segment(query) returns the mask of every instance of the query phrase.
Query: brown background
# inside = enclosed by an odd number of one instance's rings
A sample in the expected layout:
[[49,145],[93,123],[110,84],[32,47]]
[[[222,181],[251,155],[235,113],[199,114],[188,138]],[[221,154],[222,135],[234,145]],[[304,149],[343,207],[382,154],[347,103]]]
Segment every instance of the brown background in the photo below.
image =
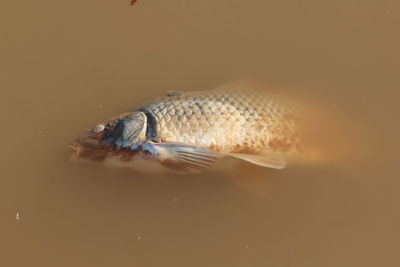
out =
[[[25,1],[1,0],[0,5],[0,108],[1,112],[0,245],[0,266],[336,266],[399,266],[399,189],[398,136],[400,53],[400,4],[393,0],[278,1],[210,0],[140,0],[131,8],[129,1],[81,0],[55,1],[45,0]],[[368,150],[369,158],[354,168],[340,168],[334,164],[289,167],[281,172],[244,166],[249,181],[255,181],[258,194],[244,188],[220,173],[207,173],[197,176],[162,176],[141,175],[125,170],[114,170],[95,165],[78,164],[68,161],[68,144],[83,131],[97,122],[136,106],[145,100],[169,90],[186,90],[212,87],[245,76],[257,77],[274,87],[291,88],[297,92],[324,98],[335,108],[374,132],[379,146]]]

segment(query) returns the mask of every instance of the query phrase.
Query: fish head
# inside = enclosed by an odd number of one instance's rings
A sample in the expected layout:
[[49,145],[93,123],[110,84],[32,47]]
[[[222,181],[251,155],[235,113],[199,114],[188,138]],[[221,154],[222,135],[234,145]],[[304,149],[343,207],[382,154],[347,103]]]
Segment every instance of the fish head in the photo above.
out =
[[146,138],[147,119],[143,112],[137,111],[139,112],[126,113],[102,123],[98,124],[77,139],[71,147],[73,151],[72,159],[76,159],[102,162],[111,157],[118,157],[126,160],[132,158],[135,154],[134,144]]

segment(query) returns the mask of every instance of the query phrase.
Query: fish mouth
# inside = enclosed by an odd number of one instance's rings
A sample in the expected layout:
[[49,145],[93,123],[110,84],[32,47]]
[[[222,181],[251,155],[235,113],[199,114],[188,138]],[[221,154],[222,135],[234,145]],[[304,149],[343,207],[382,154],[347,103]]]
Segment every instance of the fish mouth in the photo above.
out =
[[87,160],[100,162],[105,160],[110,151],[109,152],[110,148],[108,148],[108,149],[99,143],[99,141],[93,139],[87,138],[81,138],[77,140],[71,145],[70,146],[71,151],[72,149],[71,158],[73,160]]
[[117,157],[123,161],[128,161],[133,159],[133,157],[140,151],[133,150],[129,147],[122,147],[112,143],[111,144],[102,142],[102,139],[94,138],[89,135],[84,135],[76,140],[73,144],[70,145],[70,149],[72,150],[71,157],[72,160],[81,160],[99,162],[103,162],[107,159],[113,157]]

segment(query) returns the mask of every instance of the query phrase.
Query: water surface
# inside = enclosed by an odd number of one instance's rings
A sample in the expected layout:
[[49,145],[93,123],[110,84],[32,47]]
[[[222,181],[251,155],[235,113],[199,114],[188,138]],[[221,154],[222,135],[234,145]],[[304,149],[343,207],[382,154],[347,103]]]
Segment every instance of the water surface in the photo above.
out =
[[[2,138],[0,192],[0,266],[331,266],[399,266],[398,243],[400,237],[398,139],[400,44],[400,3],[388,0],[343,1],[289,0],[256,1],[222,0],[215,1],[139,0],[132,8],[127,1],[52,1],[48,0],[22,1],[4,0],[0,5],[0,46],[1,134]],[[364,142],[362,156],[345,164],[327,163],[308,166],[290,166],[282,171],[263,169],[242,163],[237,173],[248,181],[244,184],[219,172],[190,176],[160,176],[142,175],[123,169],[108,169],[98,165],[77,164],[68,160],[68,145],[82,132],[96,123],[141,104],[145,100],[172,90],[210,89],[222,83],[244,77],[254,77],[276,88],[289,88],[297,93],[326,101],[325,107],[364,127],[351,135],[355,144],[366,135],[373,136],[374,144]]]

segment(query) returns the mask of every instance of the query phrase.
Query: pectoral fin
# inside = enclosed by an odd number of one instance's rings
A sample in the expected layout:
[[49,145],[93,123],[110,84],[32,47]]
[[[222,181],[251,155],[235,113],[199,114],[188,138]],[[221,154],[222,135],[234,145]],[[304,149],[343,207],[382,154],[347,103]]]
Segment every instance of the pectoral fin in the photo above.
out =
[[220,158],[219,154],[212,150],[204,147],[187,145],[178,143],[157,143],[152,145],[157,152],[157,159],[160,164],[166,167],[179,171],[194,173],[198,173],[206,169],[213,164],[216,160]]
[[233,157],[247,161],[251,163],[265,167],[273,168],[278,169],[283,169],[286,165],[286,161],[283,155],[279,153],[274,153],[270,152],[272,153],[256,154],[249,154],[233,153],[229,153],[228,155]]

